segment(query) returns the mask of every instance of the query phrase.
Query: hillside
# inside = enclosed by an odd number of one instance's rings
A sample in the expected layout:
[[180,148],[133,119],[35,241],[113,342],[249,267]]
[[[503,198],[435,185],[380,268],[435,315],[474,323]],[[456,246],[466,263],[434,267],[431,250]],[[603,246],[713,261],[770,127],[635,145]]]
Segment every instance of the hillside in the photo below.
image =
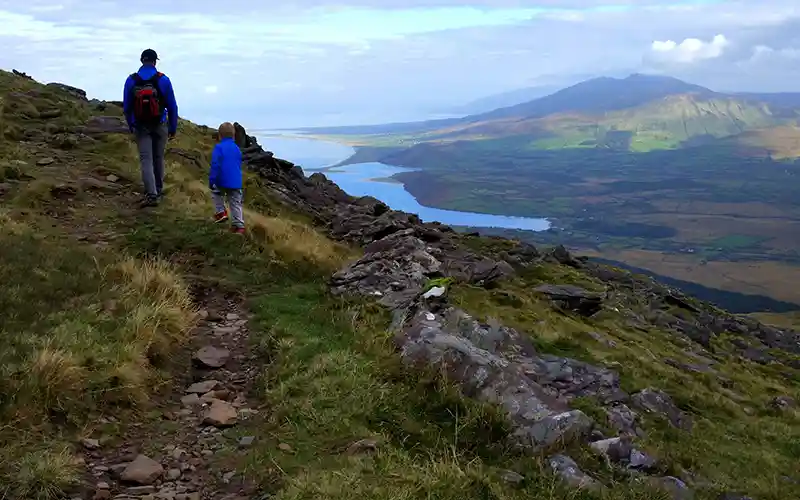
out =
[[214,131],[182,120],[169,148],[165,199],[158,208],[137,209],[138,161],[117,104],[88,100],[82,91],[59,84],[42,85],[20,74],[0,72],[0,278],[2,397],[0,401],[0,481],[4,499],[94,498],[241,499],[565,499],[786,499],[800,495],[798,462],[800,341],[798,334],[732,315],[648,279],[574,257],[561,247],[545,250],[513,240],[465,235],[390,209],[375,199],[349,197],[321,174],[304,177],[301,168],[267,153],[239,126],[237,137],[247,162],[246,195],[248,234],[242,237],[211,223],[206,174]]

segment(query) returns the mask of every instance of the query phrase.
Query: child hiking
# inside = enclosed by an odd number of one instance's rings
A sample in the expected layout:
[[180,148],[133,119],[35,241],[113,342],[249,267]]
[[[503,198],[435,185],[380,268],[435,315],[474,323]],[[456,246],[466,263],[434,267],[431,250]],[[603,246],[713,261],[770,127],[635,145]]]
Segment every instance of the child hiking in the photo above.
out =
[[[243,215],[243,176],[241,168],[242,160],[242,153],[234,140],[235,132],[234,126],[229,122],[224,122],[218,129],[219,141],[213,150],[209,178],[209,183],[215,210],[214,219],[216,223],[221,223],[230,219],[232,224],[231,231],[242,235],[245,231]],[[226,198],[230,211],[226,209]]]

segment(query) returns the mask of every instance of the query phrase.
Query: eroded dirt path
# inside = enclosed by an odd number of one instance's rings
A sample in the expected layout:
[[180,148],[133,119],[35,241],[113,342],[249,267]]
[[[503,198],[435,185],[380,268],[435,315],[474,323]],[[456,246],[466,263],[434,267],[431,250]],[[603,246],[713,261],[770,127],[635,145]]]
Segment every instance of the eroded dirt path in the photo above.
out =
[[238,297],[225,296],[213,291],[201,290],[196,293],[198,303],[202,305],[201,319],[185,348],[171,361],[169,385],[159,390],[139,422],[121,424],[111,416],[99,416],[98,425],[83,442],[86,473],[81,490],[69,498],[101,500],[119,499],[178,500],[247,500],[256,498],[254,486],[237,476],[234,466],[256,437],[241,435],[238,428],[244,421],[262,417],[252,393],[258,374],[258,361],[249,348],[249,318]]

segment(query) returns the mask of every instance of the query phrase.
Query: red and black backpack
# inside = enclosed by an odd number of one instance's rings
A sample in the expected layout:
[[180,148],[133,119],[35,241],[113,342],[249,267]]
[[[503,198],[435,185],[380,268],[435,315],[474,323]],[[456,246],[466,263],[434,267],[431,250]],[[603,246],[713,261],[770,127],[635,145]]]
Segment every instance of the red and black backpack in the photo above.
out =
[[134,79],[133,96],[133,112],[135,120],[139,123],[151,124],[160,123],[164,108],[158,88],[158,83],[163,74],[158,72],[153,76],[145,81],[138,73],[134,73],[130,76]]

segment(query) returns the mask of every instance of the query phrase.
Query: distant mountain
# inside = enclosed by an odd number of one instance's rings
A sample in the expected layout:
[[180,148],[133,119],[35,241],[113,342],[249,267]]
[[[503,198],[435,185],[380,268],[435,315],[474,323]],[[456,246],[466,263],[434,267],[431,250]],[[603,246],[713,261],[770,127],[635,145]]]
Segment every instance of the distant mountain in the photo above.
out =
[[524,103],[464,118],[463,121],[479,121],[498,118],[516,117],[537,118],[559,113],[573,112],[587,114],[594,114],[634,107],[671,95],[693,93],[706,97],[711,97],[716,93],[704,87],[684,82],[675,78],[640,74],[633,74],[625,78],[600,77],[588,80],[563,89],[550,95]]
[[[772,147],[793,134],[785,131],[776,135],[762,132],[778,126],[796,126],[800,117],[800,93],[722,93],[671,77],[639,74],[633,74],[623,78],[600,77],[587,80],[533,100],[455,119],[359,127],[342,127],[306,130],[310,132],[334,135],[361,136],[354,142],[374,146],[406,146],[422,142],[452,142],[462,140],[504,140],[502,147],[528,147],[536,149],[555,149],[575,147],[627,149],[633,151],[645,151],[701,144],[755,130],[763,131],[746,137],[750,147],[761,138]],[[795,146],[781,147],[785,151],[795,151]]]
[[[299,129],[295,130],[309,133],[354,135],[385,134],[415,134],[453,125],[478,122],[497,118],[516,117],[535,118],[564,112],[595,113],[621,109],[638,105],[667,95],[694,92],[706,95],[714,94],[712,90],[696,85],[690,84],[674,78],[640,74],[633,74],[623,78],[600,77],[587,80],[536,99],[521,103],[459,118],[401,123],[389,123],[381,125],[318,127]],[[533,92],[537,90],[526,89]]]

